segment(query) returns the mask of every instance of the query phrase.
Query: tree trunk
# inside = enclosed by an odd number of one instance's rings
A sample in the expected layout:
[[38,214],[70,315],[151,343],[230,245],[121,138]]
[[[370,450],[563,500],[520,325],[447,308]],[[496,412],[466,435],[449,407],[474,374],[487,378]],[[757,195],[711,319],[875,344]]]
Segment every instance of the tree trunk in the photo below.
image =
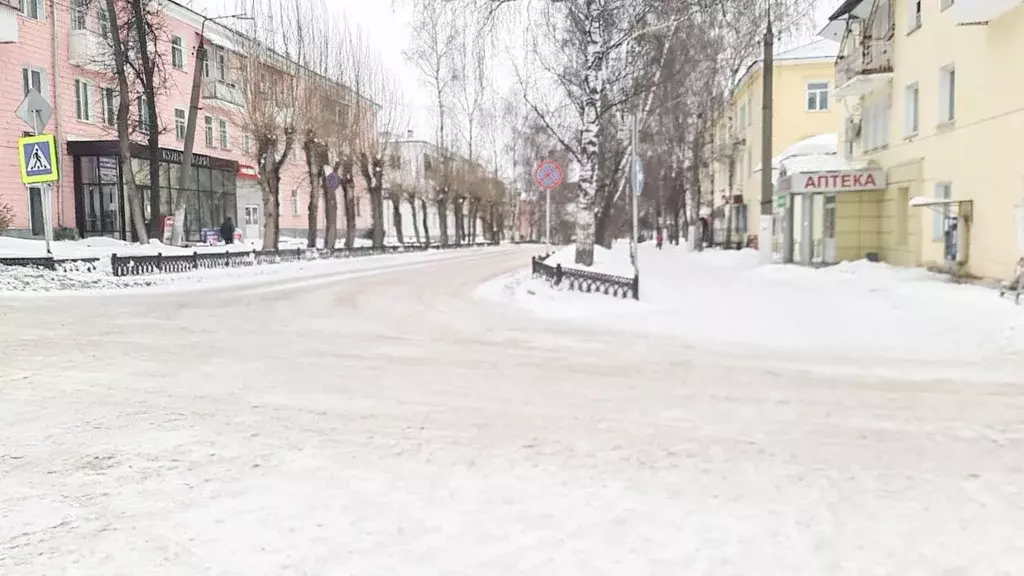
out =
[[444,194],[440,194],[436,203],[439,220],[439,241],[442,246],[447,246],[449,242],[447,217],[448,215],[448,206],[447,199]]
[[415,196],[411,196],[406,199],[411,209],[411,217],[415,235],[415,239],[416,243],[421,243],[421,238],[419,224],[417,220],[417,209],[416,200]]
[[431,241],[430,237],[428,215],[428,208],[426,198],[420,198],[421,215],[423,231],[423,240],[425,245],[429,246]]
[[130,212],[137,240],[143,244],[148,244],[148,236],[145,224],[144,213],[141,198],[135,183],[134,172],[131,162],[129,111],[130,92],[127,76],[124,47],[121,40],[119,23],[116,18],[118,13],[114,0],[106,0],[106,5],[111,21],[111,40],[119,93],[119,104],[117,114],[117,123],[120,160]]
[[355,237],[356,218],[354,167],[352,158],[347,155],[342,162],[340,180],[340,185],[342,189],[345,212],[345,247],[349,249],[353,248]]
[[382,247],[384,243],[383,202],[382,189],[383,167],[380,160],[376,157],[372,158],[365,153],[360,153],[359,167],[370,195],[372,231],[372,242],[374,247]]
[[314,134],[308,131],[303,142],[303,148],[305,155],[308,179],[310,187],[307,224],[307,247],[317,249],[318,239],[319,211],[321,182],[323,178],[323,165],[320,161],[318,147]]
[[455,237],[454,244],[459,245],[464,241],[465,237],[464,206],[464,198],[460,196],[456,196],[453,209],[454,213]]
[[392,191],[390,195],[390,199],[392,207],[392,216],[395,228],[397,242],[400,244],[404,244],[402,225],[401,202],[401,196],[399,193]]
[[583,117],[580,150],[580,173],[576,215],[575,240],[575,263],[589,267],[593,265],[595,237],[595,204],[599,174],[598,170],[599,134],[600,118],[599,111],[600,101],[605,91],[603,82],[605,69],[604,30],[604,12],[598,7],[586,2],[587,8],[585,16],[590,32],[586,39],[586,57],[583,74]]
[[[323,178],[321,184],[325,202],[325,230],[324,249],[333,251],[336,247],[337,243],[337,236],[338,204],[336,191],[337,187],[337,181],[335,181],[335,187],[332,187],[326,178]],[[341,164],[335,163],[333,170],[334,176],[340,178],[338,171]],[[324,165],[327,165],[328,156],[329,152],[324,148],[323,155]]]
[[159,116],[157,110],[155,76],[155,62],[151,55],[149,43],[150,37],[147,28],[149,18],[144,9],[141,0],[131,0],[131,6],[136,43],[135,52],[139,55],[142,78],[142,91],[146,100],[145,109],[140,108],[139,112],[140,118],[144,114],[148,117],[149,129],[147,140],[149,151],[149,183],[150,213],[149,232],[150,237],[162,238],[160,179]]
[[260,182],[263,193],[264,212],[265,216],[263,250],[278,250],[280,231],[280,184],[282,167],[286,163],[294,143],[294,131],[287,130],[282,154],[277,158],[278,139],[276,135],[263,134],[257,140],[257,148],[259,163]]

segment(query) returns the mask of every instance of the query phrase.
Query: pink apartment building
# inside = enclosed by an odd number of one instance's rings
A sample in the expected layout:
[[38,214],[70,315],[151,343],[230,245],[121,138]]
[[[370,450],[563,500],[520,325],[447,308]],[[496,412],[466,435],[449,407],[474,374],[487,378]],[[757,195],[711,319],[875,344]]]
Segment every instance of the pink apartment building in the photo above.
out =
[[[115,79],[103,70],[96,55],[106,49],[107,24],[100,11],[105,2],[79,2],[75,0],[0,0],[0,61],[8,71],[0,85],[0,202],[13,206],[15,218],[8,234],[27,237],[43,237],[43,195],[38,187],[21,184],[16,139],[32,132],[14,113],[22,99],[32,87],[41,92],[55,111],[44,132],[55,134],[58,143],[61,180],[54,190],[51,210],[53,227],[75,229],[81,237],[100,236],[131,239],[123,181],[117,154]],[[233,121],[244,102],[232,79],[233,31],[213,21],[206,21],[204,33],[208,56],[197,123],[193,163],[193,189],[188,191],[185,226],[190,241],[199,241],[202,228],[218,227],[225,216],[232,216],[247,240],[261,236],[264,209],[257,175],[254,144]],[[160,90],[161,216],[171,213],[169,188],[177,188],[195,55],[204,16],[183,5],[170,0],[166,2],[167,35],[156,48],[167,65],[167,85]],[[280,204],[282,236],[306,236],[309,190],[301,147],[296,144],[282,175]],[[142,133],[133,149],[135,178],[144,192],[148,190],[148,151]],[[369,227],[369,202],[360,190],[357,194],[357,228],[361,231]],[[139,132],[144,132],[149,123],[137,117]],[[145,193],[147,219],[154,216]],[[325,225],[321,201],[319,229]]]

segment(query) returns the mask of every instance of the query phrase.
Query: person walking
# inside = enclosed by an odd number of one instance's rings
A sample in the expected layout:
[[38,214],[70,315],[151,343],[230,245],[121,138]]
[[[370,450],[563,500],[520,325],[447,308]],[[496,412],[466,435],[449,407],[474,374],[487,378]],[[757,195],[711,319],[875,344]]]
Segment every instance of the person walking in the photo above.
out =
[[659,228],[656,234],[656,245],[657,249],[661,250],[663,245],[663,234],[660,228]]
[[226,244],[233,244],[235,228],[232,218],[228,216],[221,225],[219,230],[221,238]]

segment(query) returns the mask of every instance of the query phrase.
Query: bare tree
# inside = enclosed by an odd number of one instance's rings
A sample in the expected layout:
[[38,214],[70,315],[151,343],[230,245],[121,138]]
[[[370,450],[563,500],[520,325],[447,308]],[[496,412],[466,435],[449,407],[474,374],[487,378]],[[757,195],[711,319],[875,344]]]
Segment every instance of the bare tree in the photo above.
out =
[[446,131],[449,111],[447,104],[456,76],[456,62],[459,24],[456,20],[455,6],[450,2],[439,0],[425,0],[416,3],[415,22],[411,42],[412,48],[405,52],[405,57],[418,68],[434,96],[437,115],[437,137],[435,143],[439,151],[438,166],[433,167],[436,171],[432,179],[436,187],[434,194],[439,217],[439,232],[441,245],[447,245],[449,241],[447,220],[451,182],[451,164],[450,145]]
[[148,232],[146,228],[142,199],[136,185],[131,152],[130,103],[132,99],[129,76],[128,46],[124,43],[125,33],[122,23],[128,20],[127,12],[122,10],[115,0],[105,0],[107,13],[110,23],[109,35],[119,95],[116,122],[118,134],[120,162],[131,214],[136,236],[140,243],[148,243]]
[[296,138],[297,104],[298,86],[301,75],[295,62],[302,60],[302,12],[292,3],[277,3],[272,0],[249,0],[243,11],[253,17],[251,30],[247,37],[238,39],[242,45],[238,66],[239,88],[247,105],[237,114],[237,123],[253,138],[265,213],[264,236],[264,249],[277,250],[280,231],[280,191],[281,171],[293,150]]

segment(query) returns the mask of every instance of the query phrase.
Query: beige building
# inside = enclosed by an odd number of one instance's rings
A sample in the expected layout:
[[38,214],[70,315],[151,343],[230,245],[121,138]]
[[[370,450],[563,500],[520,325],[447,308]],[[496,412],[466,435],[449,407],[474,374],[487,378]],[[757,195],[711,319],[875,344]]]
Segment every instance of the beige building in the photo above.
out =
[[[749,67],[737,83],[727,107],[718,113],[714,130],[714,159],[710,184],[716,206],[726,205],[716,216],[716,239],[724,239],[726,227],[731,242],[745,242],[757,236],[760,207],[760,184],[762,80],[762,64],[759,60]],[[833,132],[842,124],[843,112],[837,109],[832,95],[834,88],[834,67],[840,44],[832,40],[822,39],[810,44],[776,54],[774,66],[773,105],[773,156],[801,141],[823,133]]]
[[840,153],[851,165],[881,171],[884,190],[840,193],[835,197],[837,228],[857,231],[839,240],[843,257],[859,257],[872,251],[885,261],[906,266],[936,266],[984,277],[1007,277],[1023,250],[1021,206],[1024,202],[1024,165],[1020,140],[1024,127],[1024,8],[1019,0],[847,0],[832,15],[821,36],[841,41],[840,55],[835,62],[835,103],[839,113]]

